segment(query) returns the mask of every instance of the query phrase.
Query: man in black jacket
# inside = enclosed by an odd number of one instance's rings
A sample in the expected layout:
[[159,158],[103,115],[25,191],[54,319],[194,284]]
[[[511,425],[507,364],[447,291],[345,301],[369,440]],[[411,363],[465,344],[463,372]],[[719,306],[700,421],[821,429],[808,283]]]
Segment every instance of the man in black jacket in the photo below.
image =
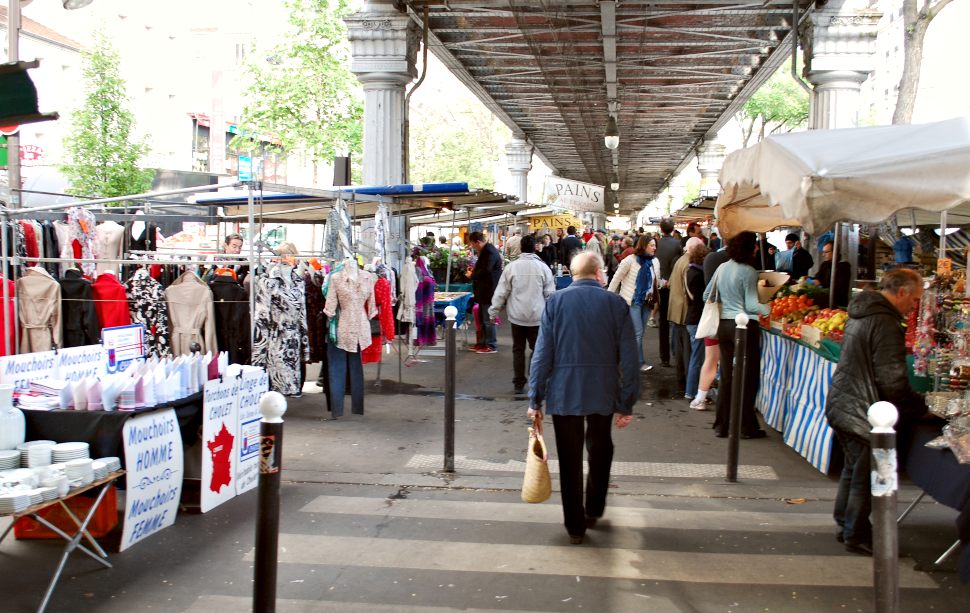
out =
[[667,285],[675,262],[679,259],[683,252],[680,240],[673,236],[674,226],[673,222],[669,220],[663,220],[660,225],[662,236],[657,246],[656,255],[660,263],[660,277],[658,326],[659,330],[660,355],[662,366],[670,367],[670,330],[668,318],[668,310],[670,291]]
[[495,246],[487,242],[482,232],[475,232],[469,233],[469,244],[479,255],[471,276],[473,285],[474,299],[479,306],[478,311],[478,321],[483,332],[483,345],[472,345],[469,349],[479,353],[497,353],[496,326],[489,321],[488,309],[492,302],[493,295],[502,273],[502,258]]
[[791,280],[796,281],[801,278],[808,275],[811,269],[814,265],[814,260],[809,252],[803,248],[798,234],[791,233],[786,236],[785,241],[788,249],[792,251],[791,264]]
[[560,250],[559,260],[567,271],[570,270],[571,261],[573,256],[577,253],[583,251],[583,244],[576,235],[576,228],[570,225],[567,229],[567,236],[558,242]]
[[885,274],[877,291],[866,291],[851,302],[841,355],[828,392],[825,410],[826,417],[844,451],[845,460],[834,508],[834,518],[838,525],[837,539],[844,542],[848,551],[871,555],[872,531],[869,515],[871,509],[869,424],[867,414],[869,407],[877,401],[889,401],[898,408],[902,421],[921,417],[927,412],[924,398],[910,388],[907,373],[904,320],[919,304],[923,290],[920,274],[908,269],[894,269]]

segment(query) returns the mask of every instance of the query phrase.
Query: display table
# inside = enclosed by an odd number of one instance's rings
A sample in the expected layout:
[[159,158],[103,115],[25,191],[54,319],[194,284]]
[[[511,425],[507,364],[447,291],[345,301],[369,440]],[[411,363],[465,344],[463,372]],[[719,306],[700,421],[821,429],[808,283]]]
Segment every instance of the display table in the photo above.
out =
[[949,449],[938,450],[925,447],[925,443],[940,435],[940,428],[936,425],[919,423],[914,429],[905,450],[904,463],[905,471],[913,482],[936,501],[960,512],[956,521],[957,533],[963,546],[959,562],[960,576],[963,581],[970,581],[970,464],[960,464]]
[[[19,513],[10,515],[12,522],[0,538],[0,544],[20,518],[30,517],[65,540],[67,544],[38,609],[39,613],[45,610],[70,555],[75,549],[79,549],[105,567],[112,568],[107,555],[88,530],[88,525],[96,513],[109,488],[126,471],[117,471],[109,474],[104,478],[71,490],[63,497],[31,506]],[[39,514],[45,509],[59,504],[67,514],[77,525],[77,531],[72,537]],[[97,488],[98,493],[84,520],[79,520],[65,503],[69,499]],[[79,542],[84,538],[94,551]]]
[[125,422],[132,417],[153,411],[171,408],[175,410],[184,444],[191,447],[198,439],[202,420],[203,393],[199,392],[176,401],[149,408],[130,411],[38,410],[22,409],[26,424],[26,440],[52,440],[56,442],[85,442],[89,444],[91,457],[118,457],[124,465],[122,434]]
[[825,400],[836,365],[806,344],[770,330],[762,329],[762,344],[761,375],[759,391],[756,397],[756,406],[762,414],[765,423],[782,434],[786,443],[808,460],[810,464],[826,475],[829,471],[834,436],[826,421],[824,413]]
[[437,326],[444,325],[445,318],[444,311],[447,306],[455,306],[458,312],[456,316],[455,327],[461,327],[465,322],[473,294],[469,292],[435,292],[434,309]]

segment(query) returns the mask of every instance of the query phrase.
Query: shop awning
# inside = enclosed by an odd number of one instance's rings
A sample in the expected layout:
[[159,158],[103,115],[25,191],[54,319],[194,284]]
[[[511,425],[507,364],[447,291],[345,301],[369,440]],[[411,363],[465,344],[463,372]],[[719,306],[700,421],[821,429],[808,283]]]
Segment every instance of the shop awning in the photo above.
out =
[[970,222],[970,118],[959,118],[935,123],[834,130],[817,130],[769,137],[757,145],[729,154],[720,173],[721,190],[715,210],[721,235],[729,237],[743,230],[763,232],[782,226],[801,226],[811,234],[823,232],[837,222],[880,223],[906,208],[935,214],[950,210]]

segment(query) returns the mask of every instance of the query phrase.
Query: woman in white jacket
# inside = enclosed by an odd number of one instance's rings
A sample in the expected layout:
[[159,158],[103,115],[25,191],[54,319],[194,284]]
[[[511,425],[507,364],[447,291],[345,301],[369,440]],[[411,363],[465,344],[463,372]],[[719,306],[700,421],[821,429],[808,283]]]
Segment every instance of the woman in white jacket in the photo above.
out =
[[627,257],[621,262],[608,287],[609,291],[619,294],[630,306],[630,312],[634,327],[642,372],[653,368],[645,363],[642,341],[644,328],[657,300],[657,292],[660,275],[660,262],[654,256],[657,246],[655,238],[644,235],[639,238],[633,255]]

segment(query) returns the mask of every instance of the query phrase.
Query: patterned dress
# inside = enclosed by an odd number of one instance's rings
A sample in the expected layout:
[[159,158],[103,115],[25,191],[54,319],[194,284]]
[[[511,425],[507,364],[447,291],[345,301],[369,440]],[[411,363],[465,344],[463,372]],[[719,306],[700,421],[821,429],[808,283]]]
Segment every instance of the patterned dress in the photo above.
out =
[[428,269],[423,257],[419,257],[416,262],[416,272],[419,279],[415,299],[415,324],[417,329],[416,346],[436,346],[436,323],[434,311],[434,295],[436,288],[436,283]]
[[139,323],[145,326],[146,332],[146,341],[147,357],[157,357],[162,358],[171,356],[168,325],[169,321],[168,309],[163,288],[160,283],[151,277],[146,269],[142,268],[135,271],[132,276],[124,285],[132,323]]
[[309,346],[307,325],[305,287],[304,280],[289,266],[273,263],[266,273],[256,278],[255,333],[253,348],[253,365],[264,367],[268,372],[270,389],[289,395],[301,393],[300,372],[301,363],[309,359]]

